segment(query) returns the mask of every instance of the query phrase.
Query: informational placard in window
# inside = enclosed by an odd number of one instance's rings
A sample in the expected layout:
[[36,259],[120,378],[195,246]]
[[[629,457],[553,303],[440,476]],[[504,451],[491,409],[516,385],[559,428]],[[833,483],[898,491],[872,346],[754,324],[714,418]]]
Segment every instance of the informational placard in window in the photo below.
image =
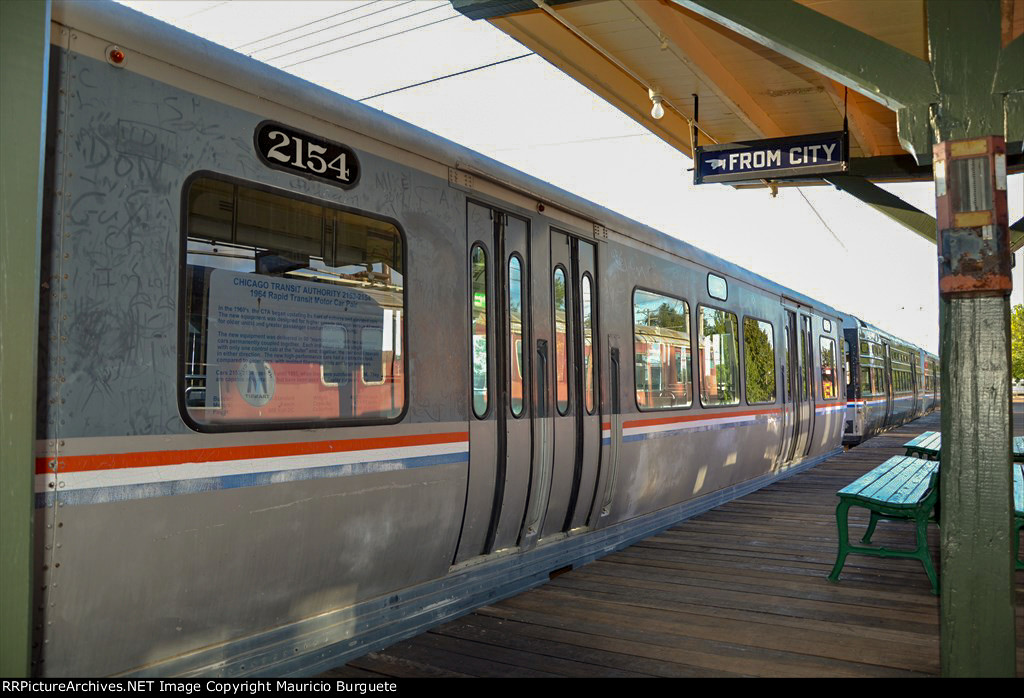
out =
[[264,419],[293,421],[314,418],[355,416],[351,383],[354,377],[381,374],[382,352],[395,347],[394,322],[384,323],[386,311],[369,293],[339,285],[215,269],[210,274],[207,339],[207,387],[204,407],[217,413],[207,415],[217,421]]

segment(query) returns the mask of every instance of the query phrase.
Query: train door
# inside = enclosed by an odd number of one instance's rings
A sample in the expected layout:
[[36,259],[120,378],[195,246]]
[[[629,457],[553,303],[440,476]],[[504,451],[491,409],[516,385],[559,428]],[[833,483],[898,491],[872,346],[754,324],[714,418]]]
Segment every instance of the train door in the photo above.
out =
[[467,202],[467,245],[469,265],[469,292],[471,381],[469,429],[470,457],[466,507],[455,563],[516,545],[526,509],[530,483],[534,433],[534,407],[531,403],[531,360],[529,348],[533,335],[529,280],[531,260],[528,222],[524,219],[485,205]]
[[785,433],[788,444],[784,449],[786,463],[806,456],[810,446],[813,427],[814,407],[811,378],[813,369],[811,353],[810,319],[808,315],[787,308],[785,324],[786,336],[786,370],[788,377],[785,388],[789,402],[784,409]]
[[815,425],[816,382],[815,378],[814,349],[815,345],[812,327],[813,327],[811,316],[801,313],[801,358],[803,362],[801,369],[802,380],[801,405],[801,431],[806,434],[806,440],[803,444],[803,452],[798,451],[802,456],[806,456],[810,451],[813,440]]
[[893,424],[894,400],[894,392],[892,382],[892,369],[890,352],[891,352],[890,346],[888,342],[883,342],[884,348],[884,371],[885,377],[884,381],[885,385],[885,414],[884,425],[887,426]]
[[793,460],[798,429],[798,422],[796,409],[795,396],[798,392],[795,385],[797,377],[793,370],[795,345],[793,333],[794,315],[793,311],[785,310],[785,319],[783,324],[784,338],[784,356],[782,368],[783,410],[783,422],[782,445],[778,458],[780,466]]
[[585,525],[593,507],[600,455],[600,415],[598,410],[595,317],[596,246],[592,243],[552,229],[550,236],[550,269],[552,328],[552,340],[550,346],[550,372],[554,409],[551,413],[552,441],[549,449],[553,457],[548,501],[543,519],[525,532],[527,537],[539,532],[540,538]]

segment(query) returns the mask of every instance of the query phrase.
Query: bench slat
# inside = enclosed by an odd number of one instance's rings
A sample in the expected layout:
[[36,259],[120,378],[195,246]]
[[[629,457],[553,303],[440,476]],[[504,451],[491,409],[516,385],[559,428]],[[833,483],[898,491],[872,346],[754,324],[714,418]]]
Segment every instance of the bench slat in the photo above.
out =
[[878,491],[894,480],[900,477],[902,470],[909,466],[897,461],[903,461],[906,457],[893,457],[856,480],[846,487],[839,491],[838,495],[852,495],[870,498]]
[[910,499],[912,493],[918,491],[922,484],[926,487],[930,476],[933,469],[920,466],[914,463],[910,463],[903,468],[898,479],[890,483],[890,485],[875,493],[872,498],[876,500],[896,505],[915,504],[920,497]]
[[847,497],[899,506],[915,506],[928,490],[932,473],[938,468],[938,462],[904,456],[895,456],[836,493],[841,497]]
[[931,445],[924,442],[929,441],[940,435],[940,432],[927,431],[922,433],[904,445],[907,448]]

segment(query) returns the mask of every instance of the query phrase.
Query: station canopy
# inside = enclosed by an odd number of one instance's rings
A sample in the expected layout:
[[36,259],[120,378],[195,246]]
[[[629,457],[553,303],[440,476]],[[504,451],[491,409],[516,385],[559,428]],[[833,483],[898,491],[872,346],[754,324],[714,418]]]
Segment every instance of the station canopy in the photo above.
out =
[[[691,124],[695,113],[694,94],[699,96],[698,126],[700,146],[843,130],[844,115],[848,124],[850,165],[847,174],[870,181],[931,180],[930,154],[914,156],[901,143],[895,107],[883,97],[848,89],[824,72],[797,61],[782,40],[772,48],[711,18],[723,0],[452,0],[453,7],[468,17],[486,20],[577,80],[686,155],[693,157]],[[925,1],[799,0],[794,4],[769,0],[732,0],[732,6],[774,4],[810,35],[810,42],[838,44],[876,71],[879,51],[871,49],[885,44],[921,61],[928,62],[928,35]],[[1001,0],[1003,47],[1024,32],[1024,0]],[[1007,137],[1010,172],[1022,171],[1020,133]],[[664,117],[652,118],[652,93],[663,98]],[[896,62],[891,69],[896,74],[902,67]]]

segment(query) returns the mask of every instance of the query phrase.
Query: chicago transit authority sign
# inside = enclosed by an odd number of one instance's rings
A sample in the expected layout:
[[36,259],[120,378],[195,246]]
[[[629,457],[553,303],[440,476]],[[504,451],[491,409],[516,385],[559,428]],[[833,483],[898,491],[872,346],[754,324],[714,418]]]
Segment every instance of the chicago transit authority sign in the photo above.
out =
[[703,146],[697,146],[695,156],[694,183],[751,181],[846,171],[848,166],[848,151],[845,132],[835,132]]

